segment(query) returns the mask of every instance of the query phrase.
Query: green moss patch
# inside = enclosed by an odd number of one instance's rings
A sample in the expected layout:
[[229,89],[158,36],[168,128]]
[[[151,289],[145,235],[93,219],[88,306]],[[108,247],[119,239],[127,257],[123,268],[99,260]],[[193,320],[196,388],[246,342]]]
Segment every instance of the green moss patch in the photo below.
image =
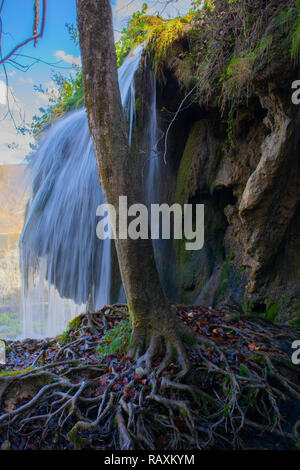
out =
[[124,355],[127,351],[130,344],[131,334],[131,326],[129,320],[122,320],[116,327],[108,331],[103,337],[97,351],[101,358],[110,355]]

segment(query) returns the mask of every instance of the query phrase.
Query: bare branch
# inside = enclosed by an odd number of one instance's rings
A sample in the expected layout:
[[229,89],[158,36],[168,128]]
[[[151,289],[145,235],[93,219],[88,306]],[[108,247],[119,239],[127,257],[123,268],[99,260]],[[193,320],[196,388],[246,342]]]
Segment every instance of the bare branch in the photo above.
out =
[[[34,45],[36,46],[38,40],[43,36],[45,28],[46,15],[47,5],[47,0],[43,0],[43,4],[42,19],[41,25],[40,32],[37,31],[39,21],[38,12],[38,1],[36,0],[35,3],[34,10],[35,14],[34,23],[33,35],[22,42],[18,44],[4,57],[0,57],[0,65],[4,64],[8,60],[21,48],[34,40]],[[0,8],[0,12],[2,11],[4,0],[3,0]]]
[[[33,32],[33,36],[37,36],[38,32],[39,20],[39,0],[35,0],[34,7],[34,19]],[[38,46],[37,45],[38,40],[37,37],[34,41],[34,47]]]

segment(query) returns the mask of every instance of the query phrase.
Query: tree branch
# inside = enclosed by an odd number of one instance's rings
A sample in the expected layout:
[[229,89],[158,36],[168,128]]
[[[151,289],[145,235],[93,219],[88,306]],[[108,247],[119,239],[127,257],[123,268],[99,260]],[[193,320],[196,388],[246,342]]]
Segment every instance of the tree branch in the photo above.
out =
[[[43,0],[43,5],[42,18],[40,32],[37,31],[39,21],[38,10],[38,5],[39,1],[37,0],[35,1],[34,10],[35,14],[34,18],[34,22],[33,35],[22,42],[18,44],[4,57],[0,57],[0,65],[4,64],[8,60],[21,48],[26,45],[33,41],[35,46],[36,46],[38,40],[43,36],[45,28],[46,15],[47,5],[47,0]],[[0,9],[0,14],[3,8],[4,0],[3,0]]]

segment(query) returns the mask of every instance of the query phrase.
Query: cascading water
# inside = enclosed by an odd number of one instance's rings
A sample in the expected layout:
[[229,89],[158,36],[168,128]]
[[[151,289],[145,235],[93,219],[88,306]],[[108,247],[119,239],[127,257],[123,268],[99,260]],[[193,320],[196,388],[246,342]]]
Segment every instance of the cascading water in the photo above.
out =
[[[150,100],[149,121],[146,138],[147,138],[149,151],[144,165],[145,183],[145,190],[144,188],[145,197],[148,208],[153,204],[161,204],[167,202],[165,199],[165,188],[167,175],[169,168],[165,163],[159,150],[158,143],[159,139],[157,117],[157,102],[156,79],[154,72],[150,71],[149,87],[150,93]],[[155,259],[160,279],[169,298],[175,300],[177,296],[177,288],[174,250],[173,241],[160,238],[152,241]]]
[[[71,113],[53,125],[41,140],[38,151],[34,154],[29,165],[31,170],[31,193],[20,243],[21,253],[21,266],[23,281],[23,337],[53,336],[61,332],[73,316],[84,310],[87,303],[91,309],[99,308],[104,304],[116,299],[111,299],[111,240],[100,241],[96,236],[96,208],[105,201],[99,184],[97,168],[85,110],[82,109]],[[131,141],[135,110],[134,76],[140,64],[144,44],[135,49],[124,61],[118,71],[122,105],[129,124],[129,140]]]

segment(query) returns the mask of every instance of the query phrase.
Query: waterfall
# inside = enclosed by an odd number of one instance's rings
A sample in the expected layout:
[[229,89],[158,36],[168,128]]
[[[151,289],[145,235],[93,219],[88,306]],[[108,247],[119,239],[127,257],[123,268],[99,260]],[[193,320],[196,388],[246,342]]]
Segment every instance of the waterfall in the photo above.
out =
[[[157,101],[156,78],[154,72],[150,69],[149,78],[150,102],[148,124],[146,135],[148,143],[148,151],[144,165],[145,181],[144,191],[146,203],[149,209],[151,204],[160,204],[168,202],[168,197],[166,189],[168,185],[167,181],[170,168],[165,163],[158,144],[159,140],[157,116]],[[154,255],[161,282],[168,297],[174,301],[177,297],[177,290],[175,258],[172,236],[170,240],[160,238],[152,241],[154,251]]]
[[[149,84],[150,93],[149,122],[147,131],[148,149],[147,158],[145,164],[145,197],[148,208],[150,208],[151,204],[157,204],[162,202],[162,183],[161,178],[162,174],[161,167],[162,161],[161,163],[158,147],[157,107],[157,102],[156,79],[154,74],[151,70]],[[162,240],[152,240],[156,264],[162,281],[163,276],[164,267],[162,261],[161,251],[162,245]]]
[[[62,331],[73,316],[86,309],[86,304],[91,308],[96,309],[108,302],[118,300],[111,298],[111,279],[112,275],[111,256],[112,247],[111,240],[100,241],[96,236],[96,208],[105,201],[99,182],[97,167],[89,131],[85,108],[69,114],[56,122],[44,135],[35,154],[30,158],[31,192],[20,242],[23,289],[23,337],[54,336]],[[131,142],[135,111],[134,78],[140,64],[144,45],[142,44],[129,54],[118,71],[122,104],[129,128],[129,141]]]

